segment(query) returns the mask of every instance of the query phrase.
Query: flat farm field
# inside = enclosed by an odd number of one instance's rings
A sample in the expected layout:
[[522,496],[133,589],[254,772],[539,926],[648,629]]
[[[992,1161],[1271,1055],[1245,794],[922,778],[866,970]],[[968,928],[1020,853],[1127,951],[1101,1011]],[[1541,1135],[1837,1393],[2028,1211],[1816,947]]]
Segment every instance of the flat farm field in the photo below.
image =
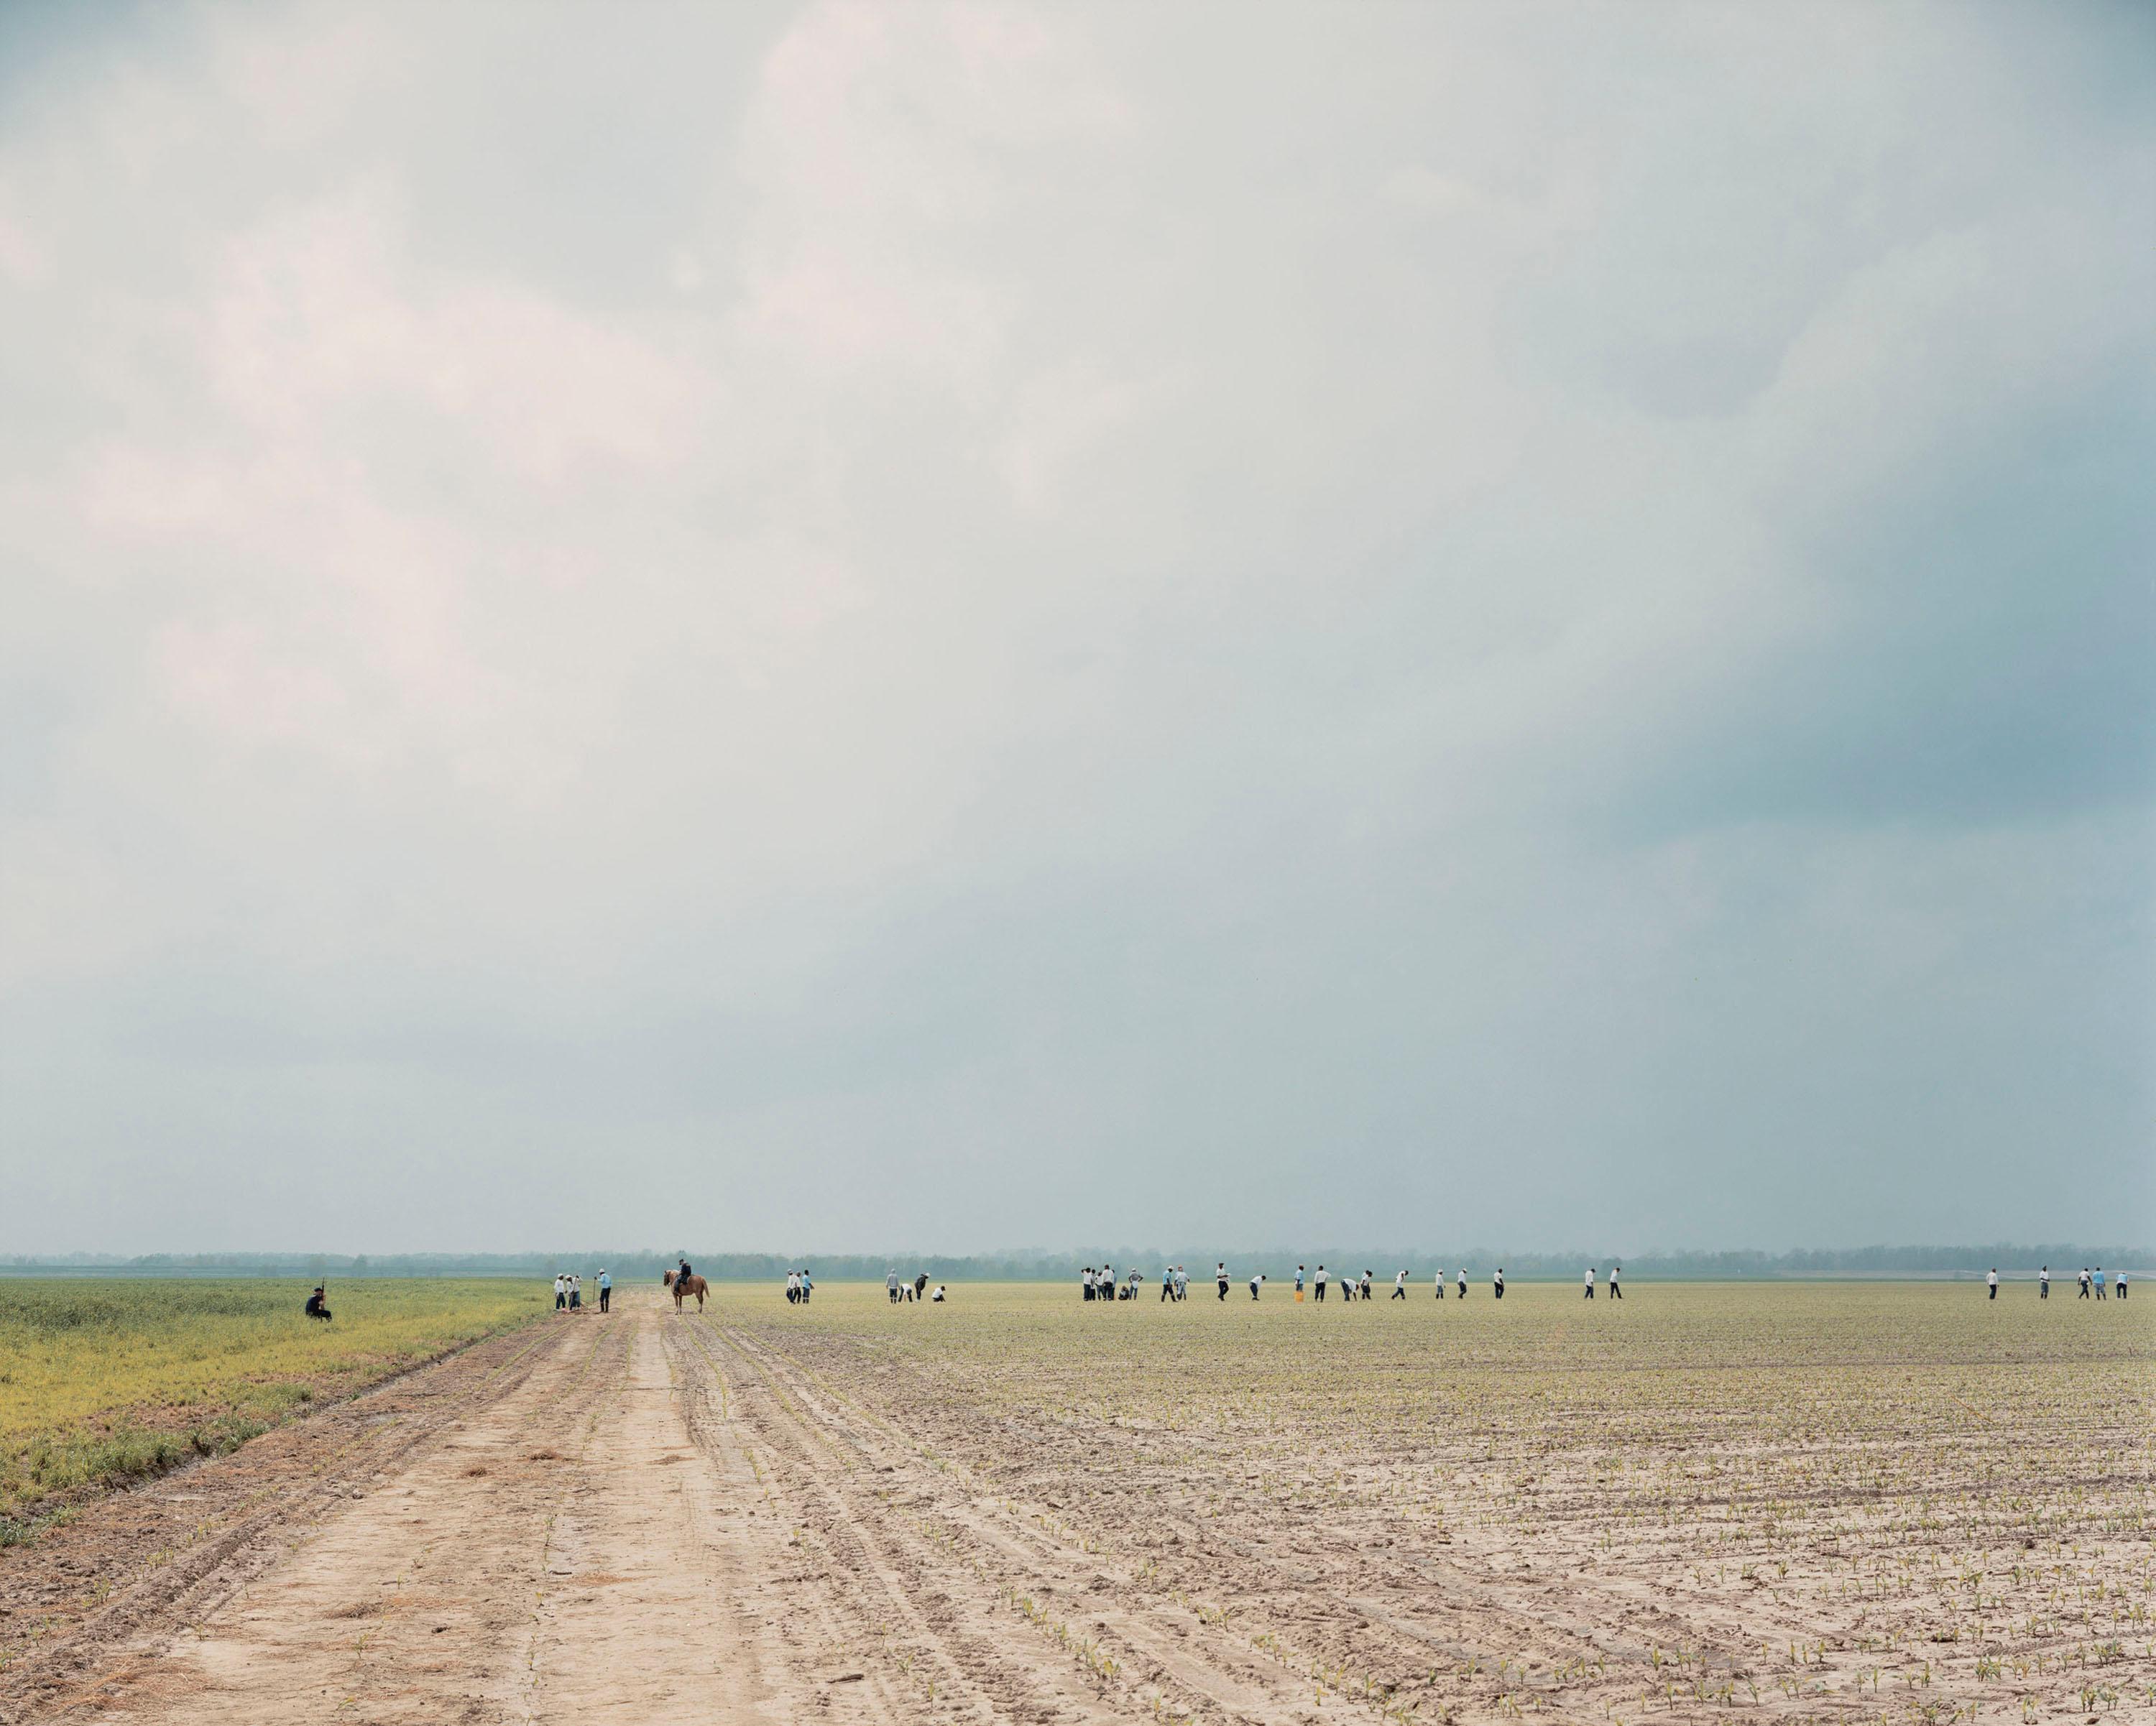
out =
[[[1222,1304],[1209,1283],[1184,1304],[1085,1303],[1062,1288],[964,1288],[949,1306],[889,1308],[880,1290],[822,1293],[803,1311],[762,1290],[725,1289],[714,1316],[751,1345],[872,1415],[1070,1547],[1069,1580],[1100,1573],[1099,1598],[1173,1607],[1195,1634],[1250,1651],[1268,1688],[1327,1719],[1349,1706],[1398,1719],[2046,1719],[2093,1714],[2156,1720],[2155,1323],[2151,1307],[1947,1284],[1635,1285],[1620,1304],[1548,1284],[1436,1302],[1426,1283],[1403,1301],[1298,1305],[1275,1283],[1255,1304],[1239,1283]],[[1020,1585],[1009,1611],[1131,1672],[1149,1662],[1105,1633],[1083,1595],[1045,1602]],[[1005,1587],[995,1554],[928,1503],[912,1513],[980,1587]],[[1168,1686],[1162,1712],[1210,1715]]]
[[2156,1338],[2150,1308],[1963,1285],[1634,1285],[1620,1305],[1548,1284],[1435,1302],[1425,1283],[1408,1300],[1296,1304],[1289,1295],[1087,1304],[1064,1286],[957,1286],[947,1303],[890,1305],[880,1288],[825,1286],[803,1309],[773,1288],[724,1284],[701,1314],[645,1287],[619,1291],[611,1314],[550,1315],[273,1431],[183,1475],[116,1494],[0,1558],[0,1723],[95,1719],[158,1726],[272,1726],[331,1716],[356,1722],[923,1726],[981,1723],[1684,1723],[2156,1722],[2156,1565],[2150,1539]]
[[548,1293],[537,1285],[495,1281],[357,1280],[331,1289],[331,1323],[307,1322],[300,1312],[311,1284],[277,1279],[84,1279],[0,1280],[0,1546],[31,1536],[40,1523],[101,1488],[150,1478],[198,1457],[224,1453],[295,1413],[538,1314]]

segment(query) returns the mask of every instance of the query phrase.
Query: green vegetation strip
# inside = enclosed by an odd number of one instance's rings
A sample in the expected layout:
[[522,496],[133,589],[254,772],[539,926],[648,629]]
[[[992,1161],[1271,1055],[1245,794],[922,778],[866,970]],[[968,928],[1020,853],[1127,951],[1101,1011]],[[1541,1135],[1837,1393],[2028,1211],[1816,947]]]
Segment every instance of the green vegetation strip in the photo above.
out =
[[310,1322],[301,1313],[308,1284],[285,1281],[125,1281],[99,1279],[11,1282],[0,1288],[0,1547],[20,1543],[98,1492],[153,1477],[196,1457],[225,1453],[316,1401],[348,1395],[398,1371],[530,1319],[548,1306],[544,1285],[497,1280],[372,1280],[331,1287],[332,1323]]

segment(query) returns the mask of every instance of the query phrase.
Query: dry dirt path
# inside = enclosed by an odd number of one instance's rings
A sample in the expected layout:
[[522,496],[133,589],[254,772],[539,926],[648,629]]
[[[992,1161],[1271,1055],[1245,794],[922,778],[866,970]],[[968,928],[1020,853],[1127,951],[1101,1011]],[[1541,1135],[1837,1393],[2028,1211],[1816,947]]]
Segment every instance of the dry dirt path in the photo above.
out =
[[772,1607],[788,1563],[788,1530],[763,1498],[752,1467],[690,1437],[690,1413],[708,1391],[675,1378],[676,1318],[646,1299],[606,1319],[551,1322],[526,1371],[386,1475],[288,1534],[285,1549],[192,1627],[155,1624],[28,1718],[98,1718],[214,1726],[293,1722],[717,1721],[860,1718],[872,1713],[817,1666],[820,1651]]
[[[609,1319],[547,1322],[469,1380],[452,1407],[357,1472],[321,1465],[310,1491],[291,1490],[197,1564],[185,1589],[116,1597],[108,1621],[12,1673],[0,1719],[155,1721],[177,1726],[290,1726],[290,1722],[856,1722],[1315,1719],[1310,1687],[1183,1601],[1150,1595],[1130,1601],[1083,1541],[919,1446],[798,1364],[733,1329],[663,1307],[639,1291]],[[1332,1698],[1322,1718],[1368,1717]]]

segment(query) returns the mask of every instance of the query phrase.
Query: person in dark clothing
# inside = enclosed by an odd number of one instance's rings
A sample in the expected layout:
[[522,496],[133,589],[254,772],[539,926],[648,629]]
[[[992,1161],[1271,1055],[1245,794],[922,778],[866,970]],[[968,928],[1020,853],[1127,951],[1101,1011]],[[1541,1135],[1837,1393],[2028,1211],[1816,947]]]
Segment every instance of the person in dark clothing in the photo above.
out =
[[329,1322],[333,1315],[326,1304],[324,1288],[318,1286],[312,1292],[306,1300],[304,1309],[306,1317]]
[[916,1300],[924,1298],[929,1280],[926,1273],[919,1273],[916,1278],[914,1285],[914,1293]]

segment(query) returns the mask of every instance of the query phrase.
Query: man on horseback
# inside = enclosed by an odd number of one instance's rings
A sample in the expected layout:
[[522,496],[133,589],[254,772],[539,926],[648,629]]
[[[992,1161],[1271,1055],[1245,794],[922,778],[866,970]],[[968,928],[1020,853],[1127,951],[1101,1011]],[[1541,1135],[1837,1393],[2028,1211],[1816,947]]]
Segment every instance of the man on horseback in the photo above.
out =
[[679,1258],[679,1269],[662,1272],[662,1283],[673,1294],[677,1312],[681,1310],[685,1298],[694,1296],[700,1313],[704,1305],[709,1287],[706,1278],[694,1274],[685,1255]]

